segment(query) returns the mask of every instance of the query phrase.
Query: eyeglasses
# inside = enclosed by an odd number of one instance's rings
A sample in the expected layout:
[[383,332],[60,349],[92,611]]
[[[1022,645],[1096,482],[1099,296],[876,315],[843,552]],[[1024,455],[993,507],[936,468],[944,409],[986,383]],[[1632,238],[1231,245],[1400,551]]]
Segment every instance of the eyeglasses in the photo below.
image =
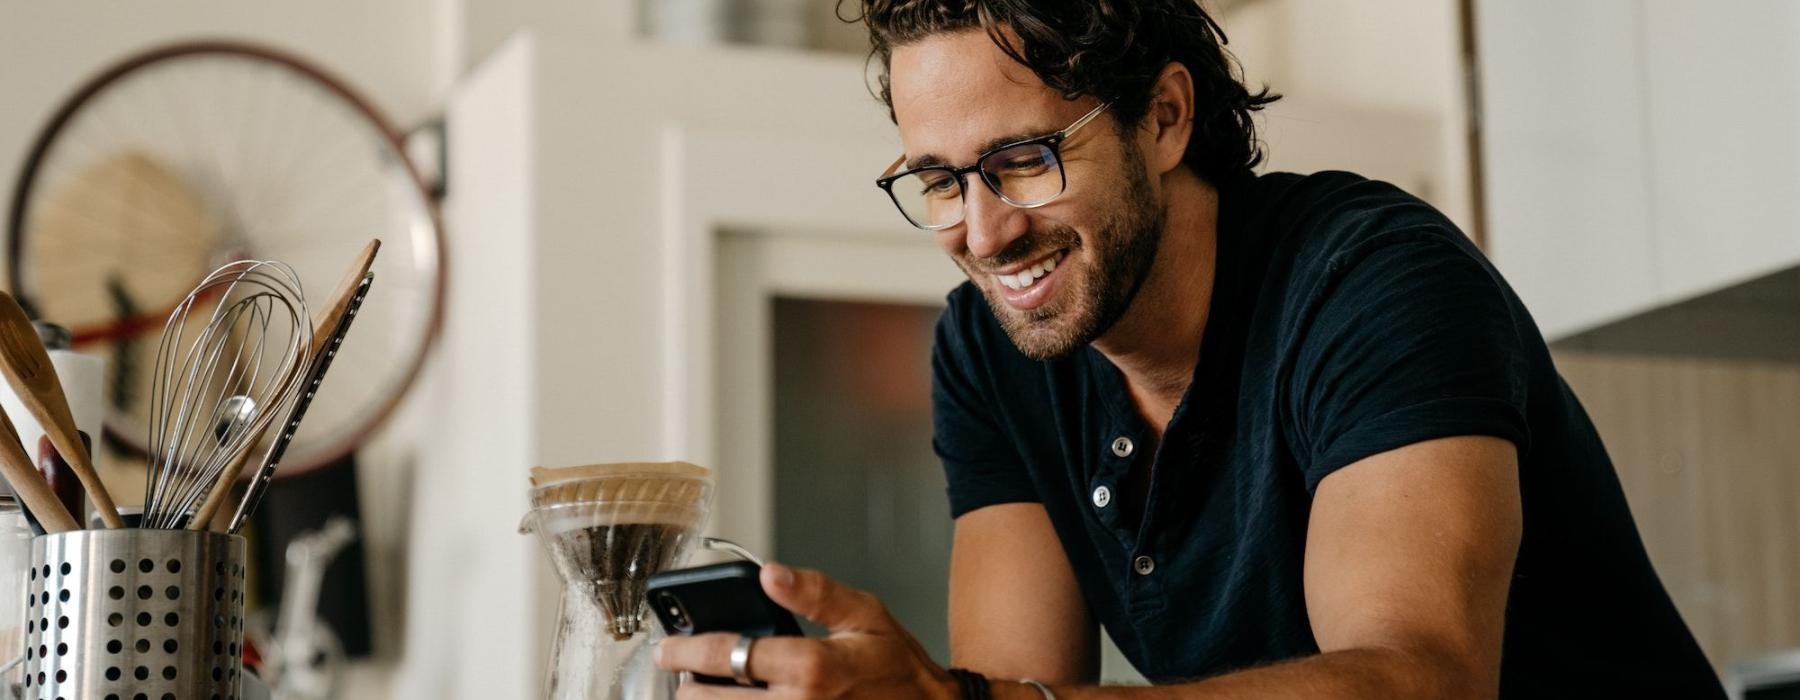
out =
[[875,183],[887,193],[905,218],[917,228],[935,231],[956,225],[965,219],[965,177],[971,173],[979,173],[982,182],[1004,202],[1016,208],[1035,208],[1050,203],[1066,190],[1066,179],[1060,154],[1060,145],[1111,106],[1105,102],[1066,128],[1051,134],[1002,146],[981,155],[973,165],[959,168],[946,165],[934,165],[896,172],[905,162],[904,156],[894,162]]

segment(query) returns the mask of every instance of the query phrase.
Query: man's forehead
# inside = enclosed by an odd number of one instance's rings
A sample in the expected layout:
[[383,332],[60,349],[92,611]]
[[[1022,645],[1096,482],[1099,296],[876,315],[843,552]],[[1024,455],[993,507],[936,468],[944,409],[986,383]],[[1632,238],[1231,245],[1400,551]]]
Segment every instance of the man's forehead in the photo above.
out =
[[890,89],[896,120],[909,162],[921,159],[958,161],[976,155],[994,140],[1034,130],[1050,131],[1062,126],[1055,123],[1064,103],[1059,94],[1042,83],[1030,70],[1005,54],[984,31],[978,29],[933,36],[895,48],[889,66]]

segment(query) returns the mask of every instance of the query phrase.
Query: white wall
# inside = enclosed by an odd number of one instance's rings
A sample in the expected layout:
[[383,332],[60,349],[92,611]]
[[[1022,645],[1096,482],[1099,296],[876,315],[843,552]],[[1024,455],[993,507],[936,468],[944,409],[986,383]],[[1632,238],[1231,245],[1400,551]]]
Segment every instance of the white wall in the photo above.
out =
[[554,31],[561,36],[579,38],[581,42],[594,45],[618,46],[635,40],[637,24],[636,9],[640,0],[453,0],[458,17],[455,38],[460,45],[458,64],[465,71],[483,62],[496,50],[521,31]]
[[1322,169],[1341,169],[1392,182],[1436,205],[1467,232],[1474,232],[1474,216],[1466,132],[1467,106],[1463,91],[1458,4],[1455,0],[1367,0],[1355,3],[1314,0],[1243,0],[1219,18],[1230,39],[1228,47],[1241,62],[1250,85],[1266,85],[1287,97],[1266,109],[1262,121],[1270,168],[1305,172]]
[[1477,23],[1480,31],[1488,217],[1493,233],[1489,252],[1549,338],[1558,337],[1643,309],[1656,292],[1653,272],[1655,249],[1649,174],[1648,119],[1645,113],[1640,4],[1632,0],[1600,0],[1572,4],[1554,0],[1480,2]]
[[464,196],[452,196],[445,205],[445,218],[457,224],[447,253],[472,273],[449,276],[449,301],[425,435],[416,487],[408,565],[406,651],[409,662],[428,661],[432,672],[405,674],[398,690],[407,698],[516,697],[537,678],[533,650],[544,635],[531,600],[492,592],[522,588],[538,574],[539,543],[514,531],[525,508],[525,470],[538,462],[534,399],[538,392],[530,346],[534,331],[529,286],[517,282],[534,277],[536,162],[531,42],[521,37],[464,81],[449,105],[448,139],[459,148],[449,174]]
[[1446,91],[1460,78],[1455,61],[1444,61],[1460,53],[1455,0],[1381,0],[1358,2],[1322,2],[1318,0],[1261,0],[1241,3],[1222,22],[1230,38],[1230,47],[1244,60],[1251,80],[1272,82],[1277,90],[1303,94],[1314,100],[1382,106],[1403,111],[1434,112],[1443,109]]

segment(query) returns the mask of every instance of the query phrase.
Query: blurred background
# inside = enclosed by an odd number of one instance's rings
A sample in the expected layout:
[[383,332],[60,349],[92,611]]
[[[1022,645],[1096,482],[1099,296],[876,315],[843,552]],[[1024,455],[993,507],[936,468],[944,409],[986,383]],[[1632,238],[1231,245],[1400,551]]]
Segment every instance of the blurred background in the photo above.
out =
[[[866,35],[835,17],[833,0],[320,0],[305,2],[0,0],[0,174],[7,194],[7,287],[75,331],[76,348],[109,358],[108,431],[101,465],[116,494],[142,491],[142,366],[154,358],[149,319],[215,263],[243,253],[290,260],[311,285],[327,285],[365,239],[382,237],[381,280],[255,530],[259,606],[282,599],[281,541],[339,514],[355,521],[358,540],[330,563],[319,605],[350,659],[341,697],[472,698],[532,696],[540,685],[558,587],[536,542],[517,533],[529,466],[682,458],[718,469],[718,497],[708,530],[785,561],[825,568],[881,595],[942,660],[949,521],[929,438],[928,351],[936,310],[961,273],[870,184],[899,150],[891,124],[866,87]],[[1488,252],[1528,304],[1609,445],[1657,570],[1714,664],[1749,689],[1800,668],[1785,652],[1800,640],[1800,144],[1800,5],[1784,0],[1209,0],[1250,78],[1288,96],[1263,115],[1270,170],[1344,169],[1393,182],[1439,206]],[[1114,681],[1136,678],[1115,653],[1104,671]]]

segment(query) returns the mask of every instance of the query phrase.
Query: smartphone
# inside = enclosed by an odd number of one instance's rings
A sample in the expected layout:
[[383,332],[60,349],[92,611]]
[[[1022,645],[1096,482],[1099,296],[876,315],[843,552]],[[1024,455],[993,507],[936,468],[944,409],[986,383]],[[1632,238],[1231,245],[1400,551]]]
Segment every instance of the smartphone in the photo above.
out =
[[[691,635],[715,632],[731,632],[753,637],[778,636],[803,636],[802,629],[793,614],[767,597],[759,582],[760,566],[749,562],[735,561],[724,563],[662,572],[649,577],[647,589],[648,603],[666,632],[671,635]],[[697,682],[725,685],[737,685],[734,679],[694,674]]]

